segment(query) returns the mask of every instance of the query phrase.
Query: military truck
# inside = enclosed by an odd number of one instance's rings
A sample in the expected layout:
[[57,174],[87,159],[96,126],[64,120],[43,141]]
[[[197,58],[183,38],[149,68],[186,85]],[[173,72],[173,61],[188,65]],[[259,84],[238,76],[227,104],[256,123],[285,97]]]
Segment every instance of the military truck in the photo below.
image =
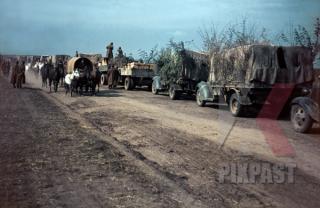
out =
[[99,68],[102,74],[101,80],[101,84],[105,84],[106,82],[109,68],[112,66],[120,72],[120,76],[119,83],[124,85],[125,90],[132,90],[137,86],[141,87],[142,86],[148,86],[151,90],[152,80],[156,69],[156,65],[154,64],[139,63],[128,59],[129,58],[123,57],[117,57],[109,61],[109,62],[105,59],[101,62]]
[[209,57],[207,54],[193,51],[184,49],[182,49],[176,53],[178,54],[173,54],[173,57],[178,56],[177,60],[180,60],[181,64],[182,65],[178,64],[177,74],[173,74],[165,72],[162,72],[160,66],[156,76],[153,78],[152,89],[152,94],[157,94],[160,92],[168,91],[170,99],[174,100],[179,99],[182,94],[186,94],[191,95],[196,93],[196,87],[199,82],[205,82],[208,80],[209,66]]
[[144,63],[132,62],[120,68],[119,68],[121,76],[121,82],[123,83],[125,90],[131,90],[135,88],[137,86],[141,87],[142,86],[148,86],[149,89],[151,89],[152,83],[152,79],[155,73],[156,68],[156,64],[148,64]]
[[[209,102],[220,103],[222,101],[227,103],[233,116],[243,116],[248,106],[265,104],[277,100],[267,100],[272,90],[283,90],[283,92],[290,92],[290,95],[286,102],[285,108],[296,97],[305,96],[312,87],[313,73],[311,50],[303,47],[286,47],[266,45],[248,45],[226,50],[220,53],[213,54],[210,59],[210,73],[208,82],[200,82],[197,86],[196,102],[200,106],[204,106]],[[276,99],[287,99],[281,96]]]

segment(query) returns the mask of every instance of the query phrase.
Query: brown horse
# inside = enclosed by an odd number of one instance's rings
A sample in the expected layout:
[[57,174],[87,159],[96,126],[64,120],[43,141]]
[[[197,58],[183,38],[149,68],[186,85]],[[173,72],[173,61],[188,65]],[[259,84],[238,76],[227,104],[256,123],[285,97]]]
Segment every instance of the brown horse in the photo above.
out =
[[98,87],[97,92],[101,91],[100,90],[100,82],[102,74],[98,68],[96,68],[90,72],[90,76],[91,88],[93,94],[96,94],[96,87]]

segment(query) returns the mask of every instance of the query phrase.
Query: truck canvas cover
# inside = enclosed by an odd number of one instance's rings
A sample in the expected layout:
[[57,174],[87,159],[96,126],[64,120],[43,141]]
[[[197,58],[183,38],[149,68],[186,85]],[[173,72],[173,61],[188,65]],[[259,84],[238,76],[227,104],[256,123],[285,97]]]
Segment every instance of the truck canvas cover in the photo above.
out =
[[197,52],[189,50],[184,49],[182,50],[172,50],[166,53],[165,57],[158,65],[156,72],[161,78],[161,82],[164,84],[168,84],[172,82],[175,82],[182,79],[197,82],[204,81],[208,81],[209,73],[210,69],[209,64],[209,55],[204,53]]
[[182,64],[181,77],[196,81],[206,81],[208,80],[209,72],[209,56],[206,54],[193,51],[189,50],[185,50],[181,51],[182,60]]
[[210,59],[211,63],[210,76],[209,80],[213,84],[225,85],[242,84],[253,86],[262,85],[274,85],[275,83],[300,84],[313,81],[313,67],[311,51],[310,49],[303,47],[285,47],[265,45],[251,45],[249,46],[243,46],[227,50],[221,53],[214,54]]

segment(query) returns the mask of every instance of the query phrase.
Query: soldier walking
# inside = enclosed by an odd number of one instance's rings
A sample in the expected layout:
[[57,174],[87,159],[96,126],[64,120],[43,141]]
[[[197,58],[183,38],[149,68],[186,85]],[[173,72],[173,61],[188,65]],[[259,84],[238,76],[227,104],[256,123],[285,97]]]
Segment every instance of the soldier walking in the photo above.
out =
[[16,88],[17,76],[17,74],[19,70],[19,62],[18,60],[12,70],[11,79],[11,84],[12,84],[14,88]]
[[25,67],[24,62],[19,66],[18,64],[17,76],[16,80],[17,79],[16,83],[17,81],[17,88],[22,88],[22,84],[24,77],[24,73]]

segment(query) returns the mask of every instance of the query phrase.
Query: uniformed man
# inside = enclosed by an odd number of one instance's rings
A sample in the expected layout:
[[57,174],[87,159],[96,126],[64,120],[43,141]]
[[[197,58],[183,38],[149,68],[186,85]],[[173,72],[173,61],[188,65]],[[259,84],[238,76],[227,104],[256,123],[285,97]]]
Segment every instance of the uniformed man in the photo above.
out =
[[118,57],[122,58],[123,56],[123,51],[121,47],[119,47],[118,50]]
[[23,61],[21,65],[18,65],[16,79],[17,79],[16,83],[17,81],[17,88],[22,88],[22,85],[24,73],[25,67],[24,63]]
[[112,59],[113,59],[113,42],[112,42],[106,47],[107,51],[107,55],[106,53],[107,56],[107,59],[108,61]]
[[17,76],[17,75],[19,68],[19,62],[18,60],[13,68],[11,76],[11,82],[14,88],[16,88]]

